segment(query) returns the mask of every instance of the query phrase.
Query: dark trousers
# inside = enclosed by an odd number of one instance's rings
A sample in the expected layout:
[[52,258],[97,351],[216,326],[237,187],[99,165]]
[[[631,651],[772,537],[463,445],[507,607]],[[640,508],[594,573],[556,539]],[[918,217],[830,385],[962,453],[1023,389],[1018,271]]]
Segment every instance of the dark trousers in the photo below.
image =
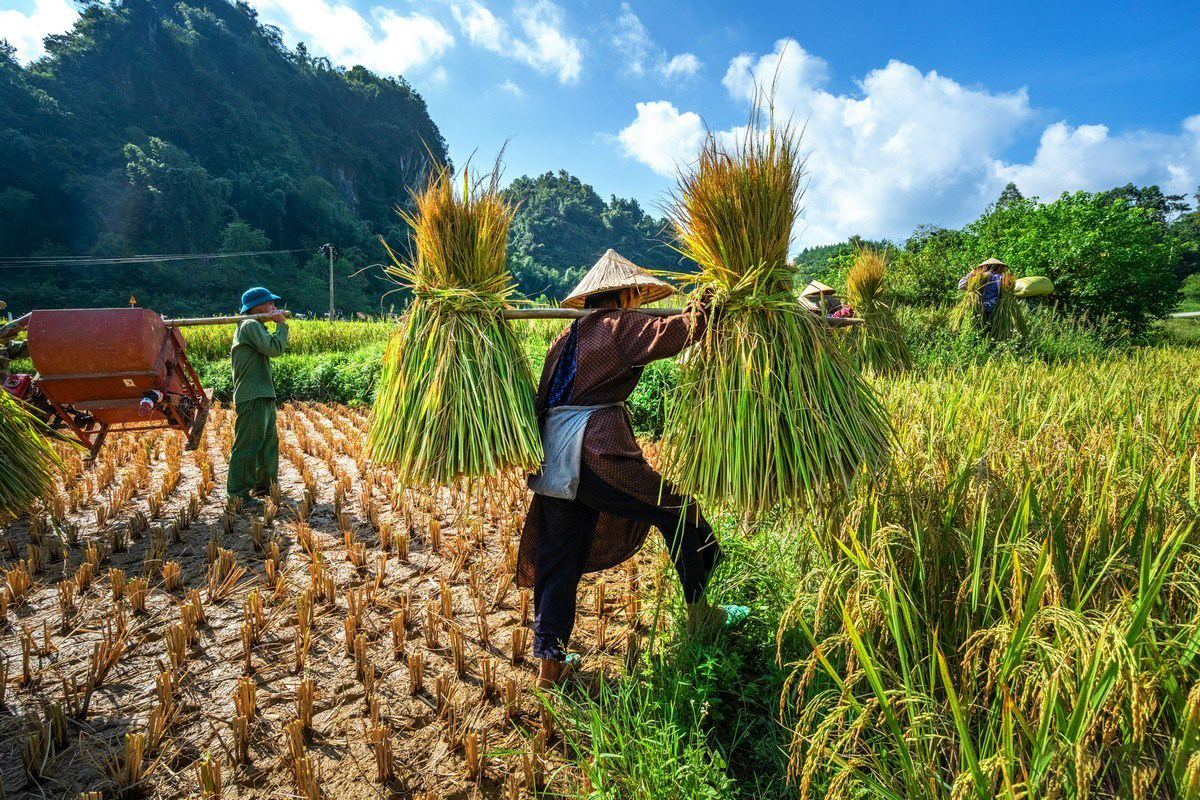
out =
[[251,490],[267,491],[272,483],[278,481],[279,456],[279,444],[276,420],[276,403],[274,398],[258,398],[235,404],[234,438],[231,451],[227,480],[227,497],[249,497]]
[[697,525],[674,511],[647,503],[608,484],[586,465],[582,464],[578,491],[575,500],[540,497],[543,517],[536,550],[534,597],[534,653],[536,657],[563,660],[575,620],[578,588],[592,546],[597,520],[601,513],[645,523],[661,530],[681,583],[686,602],[690,604],[700,599],[710,575],[720,558],[720,548],[708,523]]

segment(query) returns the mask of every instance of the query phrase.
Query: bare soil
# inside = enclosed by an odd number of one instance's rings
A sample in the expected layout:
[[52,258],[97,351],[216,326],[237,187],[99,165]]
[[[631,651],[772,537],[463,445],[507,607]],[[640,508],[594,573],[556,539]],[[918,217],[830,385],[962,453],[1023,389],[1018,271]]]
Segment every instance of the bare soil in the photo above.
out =
[[[95,465],[85,465],[69,447],[61,490],[45,511],[0,528],[0,564],[5,569],[1,620],[0,774],[7,797],[201,797],[201,759],[219,768],[223,797],[402,797],[458,799],[577,795],[581,778],[565,762],[562,737],[533,687],[537,669],[530,650],[532,598],[512,584],[516,547],[528,498],[520,474],[435,491],[398,488],[389,470],[369,465],[363,451],[367,412],[338,406],[303,404],[280,407],[281,467],[278,505],[227,512],[223,479],[232,437],[233,411],[214,408],[200,450],[186,454],[175,432],[112,437]],[[621,669],[627,646],[637,647],[640,618],[637,562],[584,583],[573,646],[585,653],[584,687]],[[298,717],[297,694],[306,676],[315,688],[312,725],[301,737],[284,729]],[[234,706],[239,681],[248,678],[256,694],[252,710]],[[307,651],[297,638],[305,600],[312,609]],[[147,579],[144,611],[137,608],[135,578]],[[390,747],[391,775],[378,775]],[[423,661],[422,686],[413,686],[418,661]],[[315,790],[297,776],[311,768]],[[195,640],[172,648],[172,636]],[[332,581],[333,602],[320,595]]]

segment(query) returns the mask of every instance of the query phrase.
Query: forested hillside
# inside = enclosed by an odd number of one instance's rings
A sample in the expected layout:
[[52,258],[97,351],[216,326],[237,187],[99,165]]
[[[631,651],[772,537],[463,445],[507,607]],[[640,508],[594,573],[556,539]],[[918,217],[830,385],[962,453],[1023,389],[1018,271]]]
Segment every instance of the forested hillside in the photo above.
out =
[[132,292],[144,304],[166,312],[212,312],[228,309],[248,282],[284,286],[294,308],[327,308],[328,264],[314,250],[327,240],[339,245],[339,311],[376,309],[384,282],[377,276],[345,277],[352,271],[383,258],[377,236],[402,245],[407,234],[394,210],[432,161],[445,162],[446,146],[421,97],[401,79],[381,78],[360,67],[342,69],[284,46],[277,30],[259,24],[251,7],[219,0],[122,0],[111,4],[89,3],[72,32],[47,39],[48,56],[22,69],[6,44],[0,55],[0,255],[41,257],[84,254],[113,257],[141,254],[298,250],[281,256],[143,265],[4,269],[4,294],[12,307],[123,304]]
[[586,271],[609,247],[639,265],[651,269],[688,270],[690,262],[682,263],[679,255],[665,243],[670,240],[666,220],[646,214],[636,200],[613,197],[606,203],[592,187],[564,171],[532,177],[523,176],[512,182],[507,191],[508,199],[520,205],[509,236],[510,264],[522,292],[532,297],[544,294],[560,299],[570,291]]

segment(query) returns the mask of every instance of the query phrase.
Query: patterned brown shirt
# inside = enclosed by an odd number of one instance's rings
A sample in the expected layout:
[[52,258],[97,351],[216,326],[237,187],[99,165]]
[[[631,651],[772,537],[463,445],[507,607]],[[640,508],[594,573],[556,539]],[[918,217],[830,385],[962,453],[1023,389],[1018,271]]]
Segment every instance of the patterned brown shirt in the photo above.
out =
[[[704,335],[706,315],[698,308],[670,317],[657,317],[625,309],[595,311],[577,322],[576,369],[568,405],[592,405],[623,402],[631,395],[648,362],[675,356]],[[637,443],[627,410],[618,406],[593,412],[584,434],[582,459],[606,483],[647,503],[674,510],[684,508],[685,500],[650,466]],[[585,571],[603,570],[627,559],[640,548],[649,530],[647,525],[601,513]],[[518,561],[517,580],[520,586],[533,586],[537,539],[541,529],[541,497],[534,495],[525,520]],[[569,334],[565,330],[547,352],[536,402],[538,415],[546,412],[550,381]],[[694,500],[685,503],[693,519],[700,519]]]

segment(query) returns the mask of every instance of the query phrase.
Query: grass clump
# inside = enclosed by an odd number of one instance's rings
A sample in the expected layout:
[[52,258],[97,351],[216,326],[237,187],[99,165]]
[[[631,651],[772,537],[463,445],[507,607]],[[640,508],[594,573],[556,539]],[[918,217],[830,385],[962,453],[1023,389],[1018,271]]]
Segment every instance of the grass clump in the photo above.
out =
[[826,327],[801,305],[792,288],[796,270],[786,259],[792,228],[800,208],[804,170],[798,134],[789,126],[778,127],[757,110],[746,133],[730,147],[710,132],[692,171],[681,176],[669,214],[682,253],[699,264],[699,273],[679,277],[709,297],[710,323],[703,339],[682,361],[678,396],[667,418],[665,472],[683,491],[742,511],[758,511],[816,496],[832,485],[847,486],[863,467],[874,468],[886,461],[890,426],[876,395],[846,358]]
[[393,253],[389,272],[415,296],[386,348],[368,441],[372,457],[379,463],[394,464],[401,484],[448,483],[458,478],[486,475],[511,465],[536,470],[541,460],[541,446],[533,406],[533,377],[520,340],[501,315],[516,290],[506,266],[507,234],[515,209],[501,197],[498,162],[491,175],[473,183],[465,169],[459,191],[448,168],[434,170],[425,189],[414,197],[415,210],[399,213],[412,229],[415,260],[407,263]]

